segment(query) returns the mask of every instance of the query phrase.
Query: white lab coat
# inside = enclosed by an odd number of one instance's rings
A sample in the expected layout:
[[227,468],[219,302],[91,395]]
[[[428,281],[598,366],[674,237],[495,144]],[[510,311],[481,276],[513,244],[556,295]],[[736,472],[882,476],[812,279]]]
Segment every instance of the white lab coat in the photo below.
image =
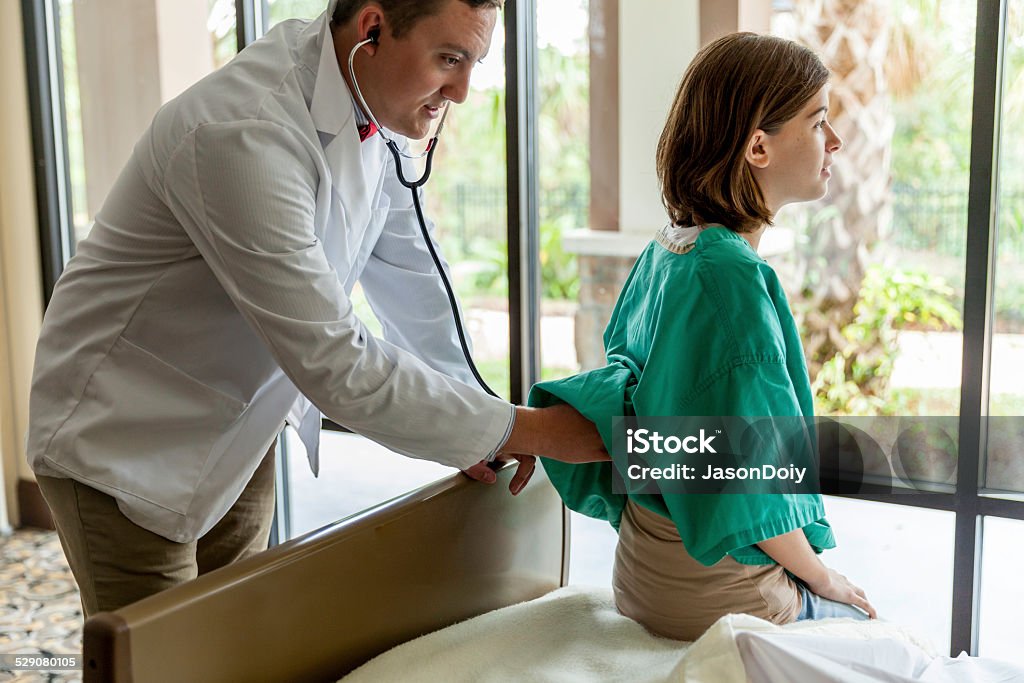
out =
[[[160,109],[110,193],[91,230],[58,283],[45,316],[37,352],[31,396],[28,459],[36,473],[73,478],[115,497],[121,510],[137,524],[177,542],[202,537],[232,506],[287,417],[309,444],[313,469],[320,413],[398,452],[465,469],[490,454],[506,439],[515,414],[512,405],[483,393],[474,383],[459,348],[447,299],[421,238],[409,192],[397,182],[391,158],[379,136],[359,143],[352,100],[337,64],[326,13],[313,22],[287,21]],[[374,338],[355,315],[348,296],[358,278],[384,328],[384,339]]]

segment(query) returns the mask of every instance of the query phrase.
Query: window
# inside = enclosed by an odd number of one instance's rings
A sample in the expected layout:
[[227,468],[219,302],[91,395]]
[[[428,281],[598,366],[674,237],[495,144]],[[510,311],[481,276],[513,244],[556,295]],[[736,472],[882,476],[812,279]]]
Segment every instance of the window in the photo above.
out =
[[287,455],[287,490],[282,492],[288,503],[286,538],[293,538],[319,528],[451,474],[455,470],[430,461],[418,460],[401,456],[359,435],[334,431],[324,431],[321,436],[319,477],[314,478],[306,460],[304,448],[294,432],[287,428],[285,451]]
[[814,48],[832,72],[828,118],[845,143],[834,159],[828,196],[819,202],[786,206],[776,221],[777,254],[769,258],[780,271],[800,326],[815,392],[817,415],[958,415],[960,406],[962,322],[971,129],[971,98],[974,64],[975,9],[972,0],[902,1],[857,7],[799,2],[780,3],[772,18],[772,32]]
[[1024,588],[1019,579],[1020,558],[1021,549],[1024,545],[1024,522],[988,517],[984,521],[984,552],[982,560],[981,600],[980,609],[980,639],[979,654],[1024,665],[1024,653],[1020,648],[1015,608],[1024,602]]
[[1014,0],[1008,3],[1003,63],[1001,122],[996,210],[997,214],[993,298],[994,310],[991,347],[991,372],[989,386],[989,414],[993,416],[989,421],[986,486],[990,489],[1024,493],[1024,459],[1020,455],[1020,443],[1024,433],[1020,416],[1024,414],[1024,386],[1021,382],[1019,369],[1024,362],[1024,170],[1024,16],[1024,2]]
[[[593,349],[577,344],[581,338],[599,337],[602,330],[594,328],[598,321],[580,291],[593,276],[589,269],[594,265],[570,249],[575,235],[586,232],[599,218],[591,217],[592,199],[591,186],[594,167],[591,159],[592,127],[599,112],[591,96],[594,12],[600,12],[602,3],[583,0],[538,3],[536,23],[537,134],[538,138],[537,189],[538,235],[537,254],[540,280],[538,332],[541,380],[563,377],[598,364]],[[608,523],[571,512],[570,583],[610,586],[617,533]],[[602,84],[597,84],[599,98]]]
[[926,636],[940,648],[950,640],[953,561],[954,513],[836,497],[825,497],[826,512],[837,539],[837,548],[824,552],[823,561],[863,588],[882,619],[906,625]]
[[[1020,381],[1021,200],[1023,1],[915,0],[856,4],[864,11],[846,16],[843,2],[690,0],[658,4],[658,22],[609,0],[526,0],[508,4],[486,60],[476,71],[469,103],[454,108],[438,150],[426,204],[451,265],[482,373],[499,394],[521,402],[532,381],[603,364],[601,333],[632,260],[664,220],[653,172],[653,150],[678,79],[700,45],[723,32],[744,29],[775,32],[809,42],[834,69],[833,120],[850,124],[829,200],[780,215],[766,246],[804,326],[819,412],[841,415],[954,416],[959,428],[955,491],[923,497],[878,495],[828,501],[838,526],[852,515],[885,514],[923,543],[920,555],[934,561],[935,601],[927,614],[936,639],[948,637],[952,653],[977,650],[971,634],[980,623],[982,653],[1000,653],[998,605],[991,597],[1001,563],[1011,564],[1002,529],[1024,518]],[[289,18],[310,19],[322,13],[326,0],[110,0],[25,0],[24,11],[46,291],[50,291],[136,140],[160,104],[233,56],[236,47]],[[615,534],[600,522],[575,536],[572,580],[606,582]],[[353,434],[324,433],[326,479],[364,480],[347,465],[391,458]],[[899,533],[861,540],[852,526],[836,555],[856,581],[855,555],[910,563],[895,547]],[[366,499],[293,509],[296,533],[396,491],[361,482]],[[392,480],[408,487],[445,472],[396,457]],[[290,484],[297,492],[309,484],[292,437],[287,437]],[[912,606],[868,574],[869,593]],[[373,317],[356,296],[361,316]],[[987,539],[977,532],[984,517]]]
[[[885,417],[893,427],[904,418],[928,417],[959,436],[959,457],[945,494],[829,498],[827,506],[841,545],[825,559],[865,584],[882,613],[919,626],[938,642],[952,642],[953,653],[970,648],[971,602],[976,581],[971,556],[976,543],[973,509],[1021,517],[1021,507],[980,494],[976,472],[986,427],[988,491],[1022,491],[1019,417],[982,423],[981,414],[1019,415],[1015,326],[1017,253],[1015,154],[1019,154],[1020,2],[1012,0],[1000,7],[968,0],[904,0],[892,3],[850,3],[779,0],[754,3],[688,2],[659,7],[658,22],[637,22],[616,3],[589,1],[586,56],[571,74],[556,72],[557,62],[543,38],[544,12],[538,14],[538,93],[558,81],[558,101],[540,100],[539,125],[561,122],[562,146],[543,142],[537,159],[541,215],[554,203],[557,174],[578,178],[590,194],[585,222],[555,210],[568,225],[559,243],[578,274],[571,341],[553,343],[550,322],[559,312],[548,300],[539,308],[544,373],[565,374],[559,353],[586,369],[604,364],[601,335],[633,259],[664,220],[653,180],[653,148],[682,72],[698,47],[725,33],[741,29],[775,33],[810,45],[833,71],[830,117],[847,144],[837,158],[828,198],[816,204],[786,207],[764,238],[761,251],[781,276],[805,338],[818,415]],[[605,526],[574,516],[573,581],[608,580],[615,537]],[[987,197],[995,181],[982,164],[995,122],[1002,122],[998,239],[992,269],[987,262]],[[895,566],[929,561],[929,605],[898,592],[899,582],[858,560],[865,557]],[[987,370],[973,361],[985,355],[986,320],[977,313],[995,302],[989,394],[981,394]],[[551,254],[542,217],[539,251],[545,292],[559,282],[543,264]],[[1000,117],[993,117],[999,59],[1005,66]],[[583,4],[569,0],[544,7],[550,14],[576,12]],[[861,534],[852,518],[879,518],[873,535]],[[588,101],[588,119],[573,118],[571,98]],[[562,16],[562,40],[571,43],[576,24]],[[1001,12],[1007,12],[1005,55],[998,26]],[[994,269],[997,284],[988,300],[985,283]],[[572,144],[587,137],[584,153],[573,157]],[[586,87],[577,87],[575,74],[587,71]]]
[[283,20],[295,18],[299,19],[312,20],[324,12],[327,3],[322,0],[264,0],[265,9],[263,13],[267,24],[266,29],[268,30]]
[[[463,319],[472,341],[474,360],[485,381],[499,396],[510,397],[508,278],[505,171],[504,100],[505,93],[504,28],[500,20],[496,24],[489,54],[474,69],[468,101],[453,106],[442,132],[433,163],[434,172],[424,190],[426,216],[435,223],[436,238],[452,271],[453,285],[460,299]],[[338,425],[329,424],[321,434],[320,481],[314,480],[305,461],[303,446],[290,429],[286,430],[284,458],[288,536],[295,536],[452,473],[452,469],[433,463],[405,458],[356,434],[336,432]],[[276,0],[269,3],[268,26],[287,19],[316,17],[323,11],[322,2],[305,0]],[[358,315],[376,335],[382,329],[358,284],[351,295]]]
[[565,248],[574,231],[591,227],[590,206],[591,164],[589,150],[591,115],[590,80],[590,2],[585,0],[539,3],[537,18],[537,110],[539,146],[537,170],[538,186],[539,236],[538,255],[540,268],[541,296],[539,335],[542,379],[566,376],[582,368],[575,342],[575,326],[579,318],[581,273],[578,257]]
[[71,204],[71,219],[65,238],[71,254],[76,243],[87,235],[95,215],[132,150],[159,106],[235,56],[234,3],[229,0],[186,0],[175,3],[173,11],[153,0],[110,2],[89,2],[85,0],[61,0],[49,6],[56,11],[59,34],[55,57],[63,67],[60,77],[63,83],[67,160],[70,188],[65,200]]

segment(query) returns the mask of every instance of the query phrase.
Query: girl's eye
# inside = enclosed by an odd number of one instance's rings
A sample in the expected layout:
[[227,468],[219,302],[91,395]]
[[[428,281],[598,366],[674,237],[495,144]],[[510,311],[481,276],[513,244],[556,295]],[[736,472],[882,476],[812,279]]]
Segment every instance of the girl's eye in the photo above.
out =
[[824,119],[816,123],[814,127],[819,129],[823,128],[824,124],[825,124],[825,120]]

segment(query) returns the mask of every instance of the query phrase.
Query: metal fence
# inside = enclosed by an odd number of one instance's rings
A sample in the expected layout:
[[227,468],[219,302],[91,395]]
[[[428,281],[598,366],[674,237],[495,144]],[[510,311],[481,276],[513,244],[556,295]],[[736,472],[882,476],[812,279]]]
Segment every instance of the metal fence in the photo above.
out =
[[[450,187],[434,187],[428,195],[428,208],[437,221],[439,236],[444,239],[446,252],[453,254],[470,255],[475,243],[481,240],[504,242],[506,238],[506,187],[463,184],[457,184]],[[554,223],[568,229],[588,227],[589,189],[585,184],[575,184],[540,190],[540,220],[542,231]]]
[[[965,256],[968,194],[965,187],[917,188],[896,182],[893,187],[893,240],[897,246],[908,249],[935,252],[943,255],[961,257]],[[1024,191],[1003,191],[999,196],[998,251],[1001,257],[1016,260],[1024,260]]]
[[[958,257],[964,257],[967,225],[967,190],[959,187],[922,188],[896,183],[893,187],[893,241],[899,247]],[[501,242],[505,240],[506,195],[504,186],[459,184],[449,187],[436,187],[428,196],[432,215],[438,218],[438,228],[446,243],[446,249],[453,254],[470,255],[475,242],[482,240]],[[556,223],[575,228],[588,226],[588,186],[576,184],[541,191],[541,226]],[[1000,193],[999,253],[1006,258],[1024,261],[1024,191]]]

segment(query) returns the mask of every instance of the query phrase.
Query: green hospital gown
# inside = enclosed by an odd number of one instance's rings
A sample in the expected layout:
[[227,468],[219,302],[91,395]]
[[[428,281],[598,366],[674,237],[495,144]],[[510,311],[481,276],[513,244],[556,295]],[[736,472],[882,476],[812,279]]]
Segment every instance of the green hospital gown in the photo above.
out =
[[[534,386],[528,403],[535,407],[567,402],[595,423],[610,453],[613,416],[813,416],[812,396],[802,347],[787,300],[774,271],[741,236],[723,227],[708,227],[690,246],[671,241],[667,227],[641,253],[623,288],[604,335],[607,366]],[[820,495],[806,494],[628,494],[636,503],[673,520],[689,555],[708,567],[727,555],[744,564],[770,564],[774,561],[753,544],[801,528],[816,552],[836,546]],[[610,522],[617,530],[627,495],[612,493],[612,463],[567,464],[542,458],[550,479],[570,510]]]

